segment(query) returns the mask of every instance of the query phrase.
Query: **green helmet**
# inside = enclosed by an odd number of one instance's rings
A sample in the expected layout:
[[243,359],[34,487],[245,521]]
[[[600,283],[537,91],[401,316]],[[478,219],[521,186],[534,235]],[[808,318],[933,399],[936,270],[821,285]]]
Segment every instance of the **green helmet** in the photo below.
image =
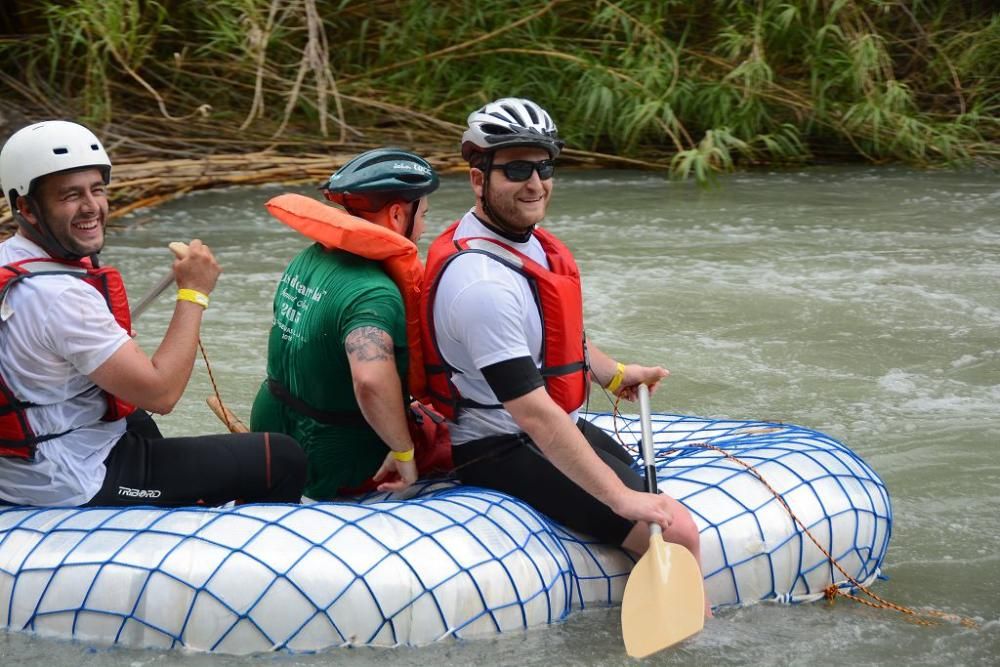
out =
[[327,199],[344,207],[349,211],[377,212],[389,204],[397,201],[412,202],[435,191],[439,185],[439,179],[433,168],[427,161],[412,153],[396,148],[380,148],[364,152],[352,159],[331,175],[328,181],[322,188]]

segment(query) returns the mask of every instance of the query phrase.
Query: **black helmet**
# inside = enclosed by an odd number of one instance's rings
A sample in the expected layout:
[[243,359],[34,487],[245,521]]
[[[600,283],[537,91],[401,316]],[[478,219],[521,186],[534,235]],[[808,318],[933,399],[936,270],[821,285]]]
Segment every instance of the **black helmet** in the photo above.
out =
[[396,148],[380,148],[364,152],[352,159],[331,175],[328,181],[322,188],[327,199],[342,206],[349,211],[377,212],[394,201],[412,202],[435,191],[439,185],[439,179],[432,166],[424,159],[412,153]]
[[565,143],[559,139],[556,126],[547,112],[531,100],[520,98],[502,98],[488,104],[470,114],[467,119],[468,127],[462,138],[462,157],[471,164],[477,163],[482,155],[491,153],[497,149],[510,147],[535,146],[545,149],[553,159],[557,157]]

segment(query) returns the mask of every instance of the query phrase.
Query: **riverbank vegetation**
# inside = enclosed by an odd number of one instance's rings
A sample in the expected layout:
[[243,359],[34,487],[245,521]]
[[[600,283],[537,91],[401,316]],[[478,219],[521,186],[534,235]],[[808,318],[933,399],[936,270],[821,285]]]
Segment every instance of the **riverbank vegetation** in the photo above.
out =
[[[466,114],[500,95],[529,96],[550,110],[570,148],[564,159],[571,163],[661,168],[678,177],[710,178],[711,173],[744,165],[839,161],[896,162],[927,166],[1000,162],[1000,11],[988,0],[804,0],[798,3],[776,0],[555,0],[525,5],[493,0],[216,0],[196,3],[179,0],[7,0],[0,27],[0,114],[9,120],[5,135],[22,123],[47,117],[75,118],[93,127],[114,153],[120,199],[134,202],[222,182],[257,182],[256,166],[266,164],[261,179],[306,178],[299,156],[326,163],[319,171],[328,173],[341,157],[371,146],[394,144],[425,152],[440,168],[459,168],[457,148]],[[180,168],[185,160],[202,166],[194,169]]]

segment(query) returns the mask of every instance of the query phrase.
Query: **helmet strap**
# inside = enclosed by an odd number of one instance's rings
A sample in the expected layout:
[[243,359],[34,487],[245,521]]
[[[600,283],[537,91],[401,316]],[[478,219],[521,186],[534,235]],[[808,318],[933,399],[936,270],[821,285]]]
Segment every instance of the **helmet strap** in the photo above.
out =
[[[24,217],[20,211],[15,209],[13,215],[20,229],[26,237],[44,250],[53,258],[74,261],[80,260],[82,256],[68,251],[58,240],[51,231],[46,222],[39,206],[30,195],[24,195],[26,200],[34,215],[37,220],[37,224],[32,224]],[[96,268],[96,252],[92,257]]]
[[502,237],[512,242],[521,243],[527,242],[531,237],[535,227],[534,225],[523,231],[514,231],[510,223],[497,213],[489,203],[489,185],[491,178],[493,161],[495,153],[490,151],[485,157],[480,168],[484,175],[482,194],[482,208],[490,220],[480,220],[487,228]]
[[412,206],[409,215],[409,220],[404,236],[409,240],[413,240],[411,236],[415,226],[415,220],[420,201],[420,199],[418,199],[413,202],[409,202]]

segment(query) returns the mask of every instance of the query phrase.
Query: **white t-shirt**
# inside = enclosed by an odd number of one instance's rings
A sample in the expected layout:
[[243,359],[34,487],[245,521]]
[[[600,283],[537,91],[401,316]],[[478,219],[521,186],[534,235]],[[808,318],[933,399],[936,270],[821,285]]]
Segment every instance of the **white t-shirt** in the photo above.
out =
[[[452,260],[440,277],[434,300],[433,317],[438,346],[445,361],[460,371],[451,377],[461,396],[483,404],[499,403],[479,369],[503,361],[528,356],[541,368],[542,327],[540,315],[528,281],[519,273],[481,253],[467,253]],[[448,425],[453,446],[492,435],[516,433],[521,430],[508,411],[501,409],[462,409],[457,422]],[[498,240],[545,266],[549,266],[542,246],[534,236],[524,243],[516,243],[497,235],[479,221],[471,210],[461,219],[453,238],[485,237]],[[575,411],[570,417],[575,421],[577,416]]]
[[[42,276],[24,279],[9,289],[0,310],[0,373],[15,397],[38,405],[27,409],[28,420],[36,435],[71,431],[65,435],[38,444],[34,462],[0,457],[0,497],[11,503],[43,506],[83,504],[91,499],[101,487],[106,473],[104,459],[125,430],[125,420],[101,422],[107,404],[101,392],[87,377],[128,341],[128,334],[118,325],[101,294],[81,279],[70,276]],[[49,257],[39,246],[18,234],[0,244],[0,266],[29,258]]]

